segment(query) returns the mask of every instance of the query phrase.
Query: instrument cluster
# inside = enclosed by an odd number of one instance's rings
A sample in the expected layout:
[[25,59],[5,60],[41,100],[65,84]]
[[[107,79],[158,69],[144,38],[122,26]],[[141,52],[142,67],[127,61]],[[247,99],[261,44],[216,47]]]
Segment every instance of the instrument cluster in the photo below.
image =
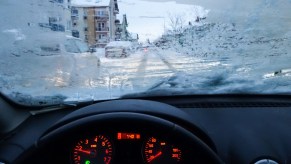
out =
[[132,132],[111,132],[103,134],[101,133],[94,135],[87,136],[77,139],[73,144],[71,150],[71,163],[76,164],[103,164],[126,163],[145,163],[149,164],[176,163],[183,163],[183,158],[184,152],[181,147],[175,143],[171,142],[166,136],[162,137],[148,135],[140,133]]

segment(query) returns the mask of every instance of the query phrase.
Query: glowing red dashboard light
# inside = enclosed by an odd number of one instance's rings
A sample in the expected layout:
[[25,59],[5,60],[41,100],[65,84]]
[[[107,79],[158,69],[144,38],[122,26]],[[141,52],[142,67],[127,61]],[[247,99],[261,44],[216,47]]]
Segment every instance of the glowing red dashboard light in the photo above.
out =
[[139,140],[141,137],[141,135],[136,133],[124,133],[118,132],[117,135],[117,139],[120,140]]

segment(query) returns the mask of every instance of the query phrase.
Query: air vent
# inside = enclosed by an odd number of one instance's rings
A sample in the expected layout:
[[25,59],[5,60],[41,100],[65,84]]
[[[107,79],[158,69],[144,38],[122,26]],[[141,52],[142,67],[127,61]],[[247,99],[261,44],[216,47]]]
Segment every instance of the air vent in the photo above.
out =
[[195,103],[179,104],[175,104],[176,107],[181,108],[237,108],[242,107],[240,108],[251,107],[291,107],[291,103],[280,103],[262,102],[222,102],[210,102],[208,103]]

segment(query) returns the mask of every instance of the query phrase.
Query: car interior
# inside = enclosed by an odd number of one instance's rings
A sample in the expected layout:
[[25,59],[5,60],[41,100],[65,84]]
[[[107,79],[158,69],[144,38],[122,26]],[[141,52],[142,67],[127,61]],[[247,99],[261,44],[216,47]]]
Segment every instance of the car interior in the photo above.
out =
[[243,1],[227,0],[218,1],[210,0],[0,0],[0,164],[291,164],[291,16],[291,0],[247,0]]
[[291,117],[290,109],[291,105],[291,97],[283,95],[237,95],[206,95],[137,97],[133,98],[127,97],[108,101],[84,102],[77,105],[48,106],[43,108],[19,105],[3,96],[0,100],[1,141],[0,146],[0,163],[6,163],[243,163],[261,164],[266,163],[290,163],[291,143],[290,139],[291,135],[289,128]]

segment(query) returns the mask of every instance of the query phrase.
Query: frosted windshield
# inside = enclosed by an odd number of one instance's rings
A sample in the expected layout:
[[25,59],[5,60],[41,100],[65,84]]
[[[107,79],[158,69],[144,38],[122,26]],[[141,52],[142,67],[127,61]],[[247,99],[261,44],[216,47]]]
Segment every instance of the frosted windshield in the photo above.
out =
[[291,94],[291,0],[286,0],[240,1],[232,0],[212,1],[208,0],[178,0],[174,1],[162,0],[57,0],[1,0],[0,5],[0,89],[1,93],[20,103],[32,105],[64,103],[64,101],[79,100],[100,100],[117,98],[128,95],[182,95],[205,94]]

